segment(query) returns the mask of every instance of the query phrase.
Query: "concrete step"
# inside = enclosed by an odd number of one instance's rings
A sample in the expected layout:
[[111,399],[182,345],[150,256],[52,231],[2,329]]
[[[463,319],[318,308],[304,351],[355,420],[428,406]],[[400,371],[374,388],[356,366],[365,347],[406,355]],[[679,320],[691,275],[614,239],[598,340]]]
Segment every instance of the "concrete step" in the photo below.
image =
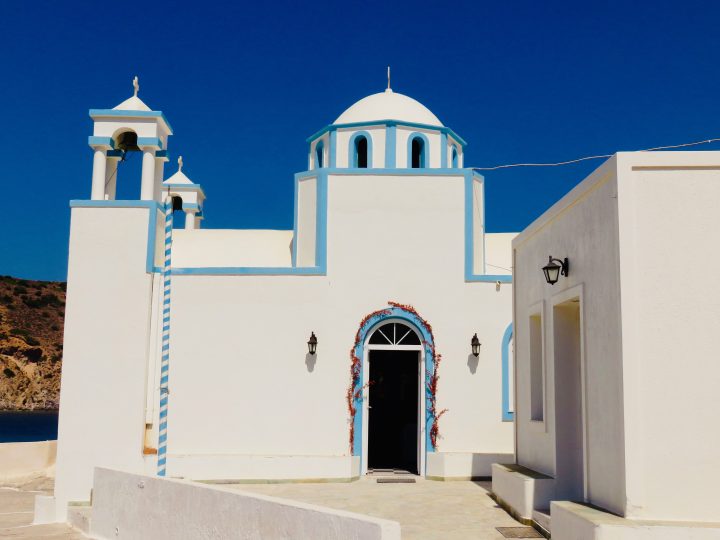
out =
[[93,508],[89,505],[70,505],[68,508],[68,522],[72,527],[85,534],[89,534],[90,530],[91,514]]
[[551,518],[549,509],[543,509],[539,510],[533,510],[532,517],[533,521],[546,533],[546,536],[549,536],[551,529]]

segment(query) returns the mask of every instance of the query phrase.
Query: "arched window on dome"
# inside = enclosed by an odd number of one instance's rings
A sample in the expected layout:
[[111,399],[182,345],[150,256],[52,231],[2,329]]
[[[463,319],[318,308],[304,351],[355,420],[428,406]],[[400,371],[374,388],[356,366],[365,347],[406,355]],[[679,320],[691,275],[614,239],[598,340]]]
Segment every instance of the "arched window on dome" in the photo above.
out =
[[410,168],[428,168],[427,155],[427,151],[428,143],[426,137],[418,133],[410,136],[408,147],[408,162]]
[[355,133],[351,138],[349,148],[350,153],[349,160],[349,166],[352,168],[368,168],[372,167],[372,158],[371,160],[372,150],[371,139],[369,133],[363,131]]
[[323,141],[319,141],[315,147],[315,167],[316,169],[324,167],[324,145]]
[[458,168],[459,164],[458,153],[457,148],[454,144],[452,147],[452,155],[451,153],[452,159],[451,157],[452,168]]

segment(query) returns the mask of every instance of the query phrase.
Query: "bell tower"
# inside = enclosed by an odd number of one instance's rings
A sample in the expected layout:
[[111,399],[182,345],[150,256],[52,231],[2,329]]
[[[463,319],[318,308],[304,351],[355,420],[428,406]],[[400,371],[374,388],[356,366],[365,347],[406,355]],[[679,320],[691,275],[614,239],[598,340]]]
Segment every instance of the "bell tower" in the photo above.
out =
[[148,201],[153,200],[159,201],[164,164],[167,160],[167,148],[168,138],[173,132],[163,112],[151,110],[138,96],[139,90],[139,82],[136,76],[133,81],[134,92],[132,96],[112,109],[92,109],[89,114],[94,123],[93,135],[89,137],[88,143],[94,151],[91,196],[91,200],[114,200],[119,171],[122,167],[122,163],[129,152],[142,152],[142,170],[140,184],[139,199]]

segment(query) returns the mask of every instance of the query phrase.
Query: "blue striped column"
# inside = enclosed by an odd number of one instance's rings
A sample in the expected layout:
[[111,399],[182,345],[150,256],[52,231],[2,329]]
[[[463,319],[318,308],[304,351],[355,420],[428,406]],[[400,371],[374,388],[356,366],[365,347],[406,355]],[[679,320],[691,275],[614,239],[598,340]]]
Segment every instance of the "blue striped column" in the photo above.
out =
[[159,427],[158,453],[157,472],[158,476],[166,476],[167,438],[168,386],[169,366],[170,327],[171,255],[173,219],[173,207],[172,198],[168,195],[165,201],[165,228],[163,278],[162,340],[160,392]]

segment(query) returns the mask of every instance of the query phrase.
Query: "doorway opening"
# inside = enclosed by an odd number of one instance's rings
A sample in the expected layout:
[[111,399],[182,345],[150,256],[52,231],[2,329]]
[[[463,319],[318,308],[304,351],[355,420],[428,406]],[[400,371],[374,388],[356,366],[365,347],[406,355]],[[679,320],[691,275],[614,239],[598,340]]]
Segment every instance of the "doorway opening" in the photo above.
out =
[[555,385],[556,467],[556,494],[559,498],[578,501],[586,501],[586,470],[584,408],[584,379],[582,353],[582,323],[580,297],[553,306],[554,360]]
[[367,470],[401,470],[417,475],[422,467],[422,461],[424,431],[421,427],[424,408],[422,386],[424,382],[421,339],[415,330],[403,322],[392,320],[381,325],[371,334],[367,343],[367,381],[368,386],[367,403]]
[[419,353],[415,351],[391,350],[371,350],[369,356],[369,373],[371,384],[369,388],[369,414],[368,469],[390,469],[407,471],[414,474],[418,474],[418,387]]

